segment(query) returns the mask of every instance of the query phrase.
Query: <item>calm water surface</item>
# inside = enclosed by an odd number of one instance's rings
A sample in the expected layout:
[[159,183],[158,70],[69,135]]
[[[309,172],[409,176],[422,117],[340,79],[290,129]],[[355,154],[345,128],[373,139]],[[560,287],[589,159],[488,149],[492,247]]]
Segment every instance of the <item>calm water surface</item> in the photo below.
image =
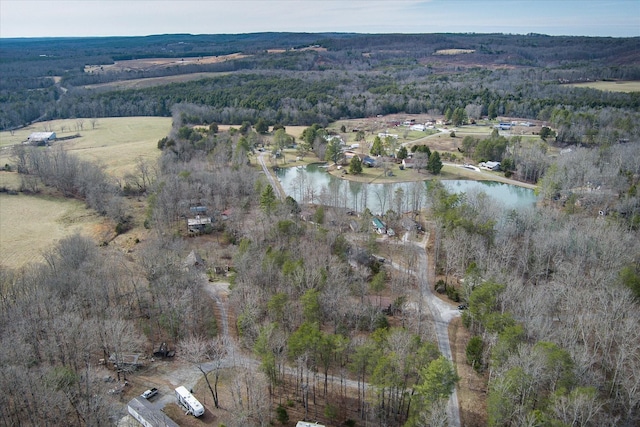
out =
[[[354,182],[337,178],[328,173],[322,166],[313,164],[306,167],[279,169],[277,175],[287,195],[292,197],[300,203],[313,203],[346,208],[362,212],[366,206],[374,213],[381,213],[392,209],[396,211],[400,209],[404,212],[425,207],[428,202],[426,192],[429,181],[387,184]],[[489,181],[455,180],[443,180],[442,182],[448,190],[457,193],[463,193],[483,192],[492,197],[498,202],[509,208],[529,207],[535,205],[537,198],[534,194],[533,190],[508,184]]]

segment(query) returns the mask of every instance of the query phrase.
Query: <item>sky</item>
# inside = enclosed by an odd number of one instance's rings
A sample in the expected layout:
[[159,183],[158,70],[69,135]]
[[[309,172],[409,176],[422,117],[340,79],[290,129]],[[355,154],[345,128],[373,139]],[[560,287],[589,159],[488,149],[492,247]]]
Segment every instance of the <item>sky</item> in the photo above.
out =
[[454,32],[567,35],[626,37],[640,35],[640,0],[368,0],[78,0],[0,0],[0,38],[29,37],[138,36],[181,33],[200,34],[235,34],[257,32],[295,32],[424,33]]

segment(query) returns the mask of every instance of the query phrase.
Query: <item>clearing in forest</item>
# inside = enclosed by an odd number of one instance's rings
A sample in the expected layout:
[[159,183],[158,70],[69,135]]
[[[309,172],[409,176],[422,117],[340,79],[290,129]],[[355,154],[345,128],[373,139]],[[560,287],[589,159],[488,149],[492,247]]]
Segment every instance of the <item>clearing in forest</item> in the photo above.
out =
[[620,92],[630,93],[633,92],[640,92],[640,81],[596,81],[598,82],[575,83],[569,85],[576,87],[591,88],[603,91]]
[[84,203],[78,200],[45,196],[15,195],[0,193],[0,252],[2,256],[1,263],[3,267],[18,268],[25,266],[29,263],[44,261],[43,253],[57,241],[63,238],[77,233],[99,239],[102,228],[101,225],[105,220],[93,211],[86,209]]
[[241,59],[249,56],[239,53],[226,55],[176,58],[147,58],[116,61],[112,64],[94,65],[88,65],[84,68],[85,73],[94,74],[100,74],[112,72],[135,71],[148,71],[188,65],[203,65],[219,63],[237,59]]

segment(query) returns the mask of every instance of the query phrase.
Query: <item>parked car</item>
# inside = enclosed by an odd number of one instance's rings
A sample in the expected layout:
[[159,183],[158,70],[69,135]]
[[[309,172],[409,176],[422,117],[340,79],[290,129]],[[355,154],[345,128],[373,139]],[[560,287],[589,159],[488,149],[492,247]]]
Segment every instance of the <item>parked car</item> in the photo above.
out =
[[145,392],[141,394],[141,398],[142,397],[146,399],[149,399],[154,396],[158,393],[158,389],[156,388],[152,388],[145,391]]
[[458,306],[458,309],[461,310],[465,310],[469,307],[465,304],[462,304]]

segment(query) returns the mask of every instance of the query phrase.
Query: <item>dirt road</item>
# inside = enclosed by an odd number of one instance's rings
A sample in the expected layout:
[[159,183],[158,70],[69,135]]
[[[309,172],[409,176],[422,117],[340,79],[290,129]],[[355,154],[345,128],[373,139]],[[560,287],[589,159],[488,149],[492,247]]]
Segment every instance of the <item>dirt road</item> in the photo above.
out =
[[[421,242],[412,242],[407,238],[402,238],[403,243],[416,245],[418,256],[416,269],[408,271],[417,278],[420,288],[420,290],[425,302],[433,315],[439,350],[446,358],[453,362],[453,360],[449,338],[448,327],[452,319],[460,316],[460,312],[453,304],[449,304],[436,296],[429,285],[428,278],[428,261],[426,248],[429,235],[425,234]],[[449,426],[454,427],[461,427],[460,413],[458,399],[456,390],[454,389],[453,393],[450,397],[447,409],[449,420]],[[391,265],[396,269],[403,271],[407,271],[405,267],[392,261]]]
[[[428,282],[428,261],[426,247],[428,239],[428,233],[419,243],[403,238],[399,244],[412,244],[417,247],[418,259],[415,270],[409,271],[418,281],[423,298],[434,318],[435,328],[439,349],[444,356],[452,361],[452,355],[448,333],[449,322],[454,318],[460,316],[459,311],[452,305],[445,302],[434,295]],[[157,367],[143,377],[148,377],[149,387],[154,386],[159,389],[159,396],[150,402],[158,409],[162,409],[168,404],[175,403],[174,388],[182,384],[188,389],[193,388],[202,377],[202,372],[193,364],[177,360],[170,362],[157,362]],[[229,333],[228,317],[226,303],[229,292],[229,283],[223,282],[209,282],[204,276],[203,281],[203,288],[214,301],[220,311],[221,323],[221,335],[227,342],[227,356],[219,363],[218,368],[242,367],[243,369],[258,370],[260,362],[252,356],[247,356],[242,353]],[[449,400],[447,409],[450,426],[457,427],[461,426],[457,394],[455,390]],[[358,389],[358,381],[329,376],[330,381],[341,383],[346,387],[352,389]],[[201,364],[201,368],[206,372],[212,371],[218,362],[213,361]],[[389,262],[393,267],[402,271],[407,271],[406,267],[394,262]],[[297,370],[292,367],[286,367],[287,375],[297,375]],[[363,387],[370,388],[370,384],[359,384]],[[267,177],[271,175],[267,170]]]
[[271,172],[267,166],[265,162],[265,156],[269,156],[270,154],[266,152],[260,152],[257,158],[270,184],[273,188],[277,196],[281,200],[283,200],[287,197],[280,183],[275,176]]

